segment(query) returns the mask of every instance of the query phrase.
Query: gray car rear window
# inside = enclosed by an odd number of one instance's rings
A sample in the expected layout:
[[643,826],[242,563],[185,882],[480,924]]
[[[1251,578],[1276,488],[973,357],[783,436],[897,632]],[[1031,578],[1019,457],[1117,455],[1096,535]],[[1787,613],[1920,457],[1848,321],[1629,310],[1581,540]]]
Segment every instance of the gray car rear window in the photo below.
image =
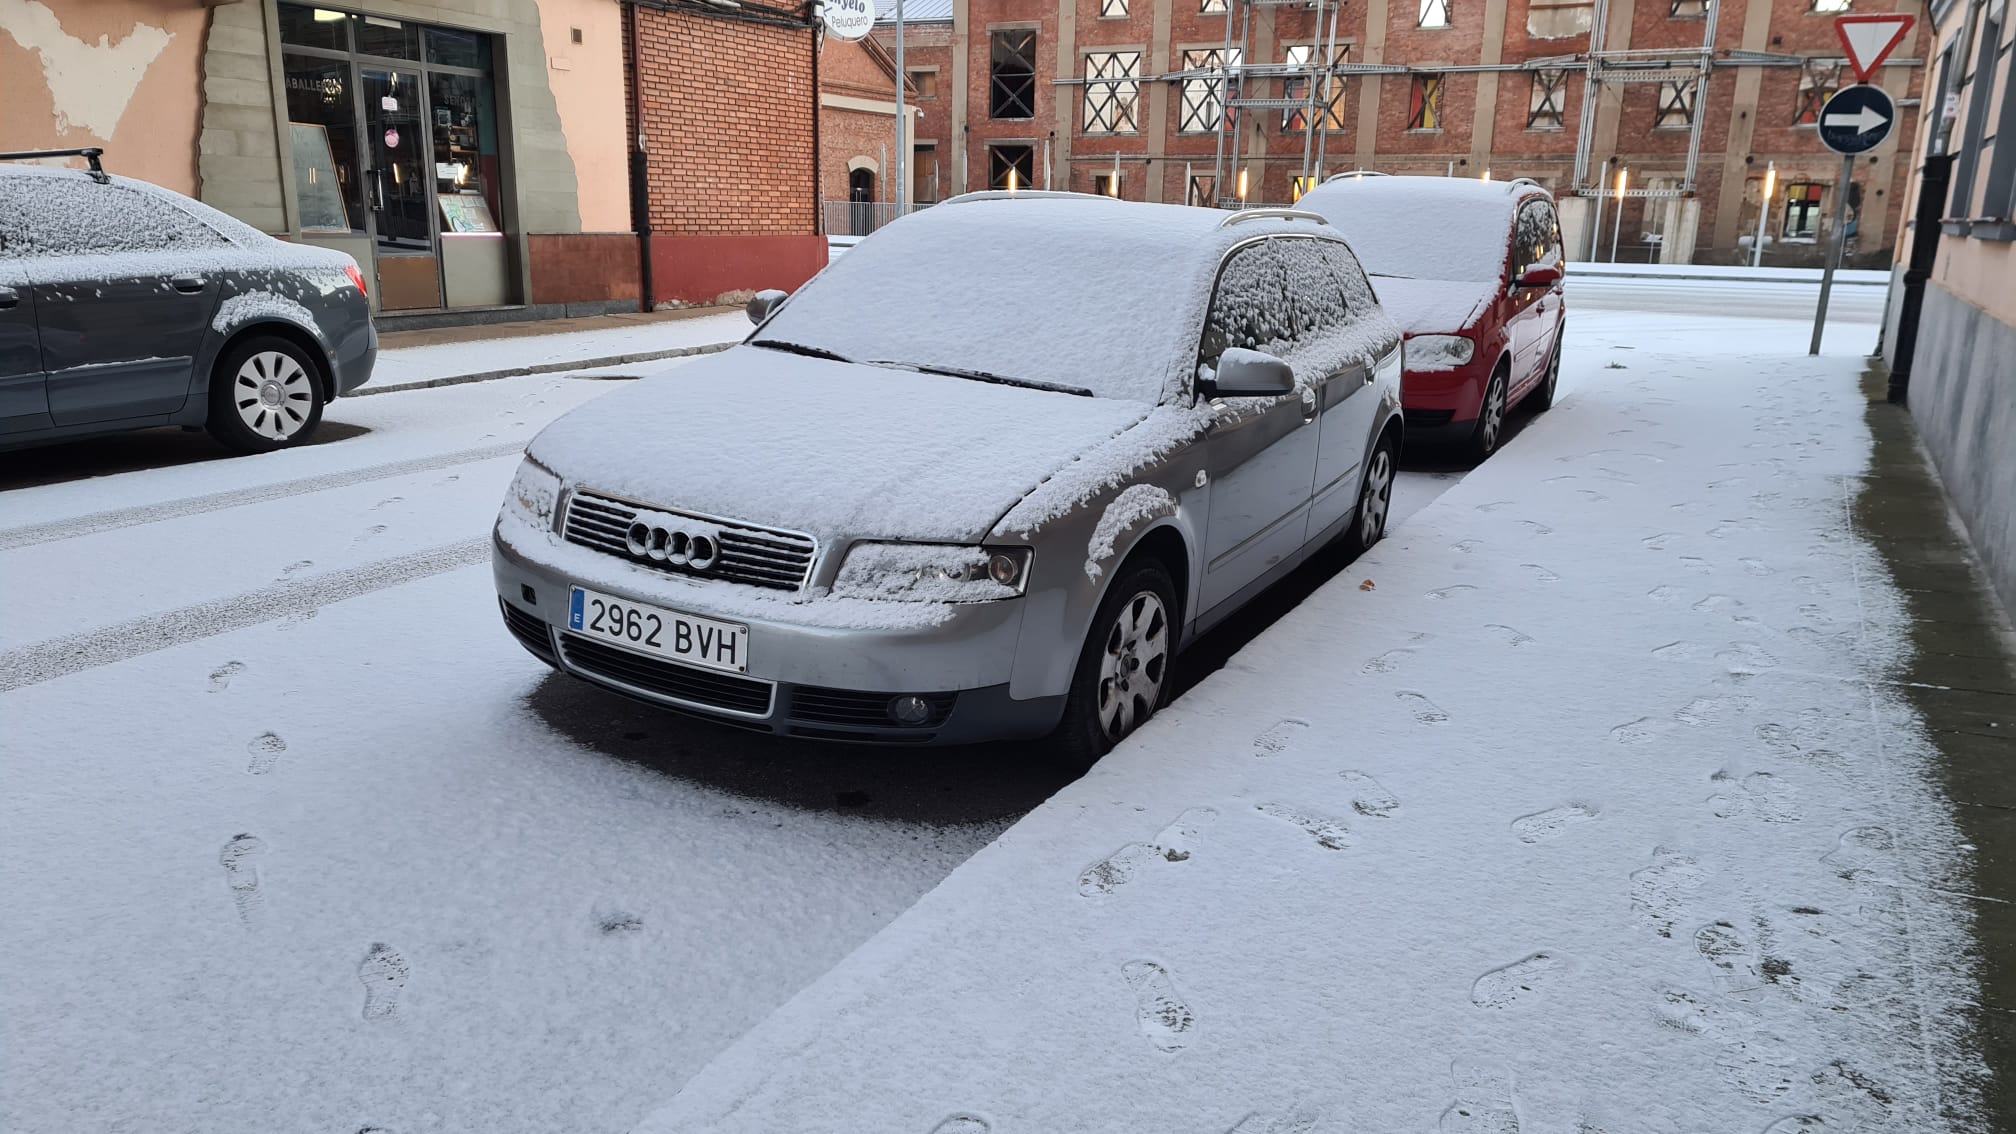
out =
[[0,255],[13,260],[33,257],[105,254],[218,247],[229,243],[222,235],[169,202],[120,184],[100,184],[82,177],[0,176]]

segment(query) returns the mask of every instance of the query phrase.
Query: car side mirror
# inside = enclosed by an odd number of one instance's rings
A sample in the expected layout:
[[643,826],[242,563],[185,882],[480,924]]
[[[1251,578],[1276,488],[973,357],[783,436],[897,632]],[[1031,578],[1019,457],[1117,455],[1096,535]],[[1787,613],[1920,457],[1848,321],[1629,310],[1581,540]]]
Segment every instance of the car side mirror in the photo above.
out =
[[1563,270],[1557,265],[1537,265],[1530,268],[1516,280],[1520,287],[1529,288],[1551,287],[1563,279]]
[[1287,362],[1270,354],[1242,348],[1227,348],[1221,356],[1210,384],[1210,393],[1217,396],[1273,396],[1291,393],[1294,388],[1293,370]]
[[788,292],[775,289],[766,289],[755,294],[745,305],[745,311],[752,324],[760,324],[787,298]]

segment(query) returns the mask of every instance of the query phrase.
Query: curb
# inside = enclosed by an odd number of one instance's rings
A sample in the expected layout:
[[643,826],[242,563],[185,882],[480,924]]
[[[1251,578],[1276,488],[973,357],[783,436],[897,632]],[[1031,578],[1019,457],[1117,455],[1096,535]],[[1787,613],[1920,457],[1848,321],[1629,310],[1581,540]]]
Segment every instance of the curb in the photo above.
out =
[[368,384],[345,395],[346,398],[442,387],[515,377],[598,368],[720,352],[738,344],[740,340],[728,342],[650,352],[635,353],[496,370],[417,381],[376,386]]

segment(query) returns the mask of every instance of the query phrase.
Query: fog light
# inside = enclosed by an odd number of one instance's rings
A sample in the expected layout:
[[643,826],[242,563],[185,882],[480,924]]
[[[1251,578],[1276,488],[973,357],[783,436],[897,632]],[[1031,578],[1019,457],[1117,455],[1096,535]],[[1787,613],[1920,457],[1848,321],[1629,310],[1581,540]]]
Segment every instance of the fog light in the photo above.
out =
[[903,695],[892,698],[888,707],[888,712],[891,718],[900,724],[911,725],[920,724],[927,720],[931,713],[931,707],[927,701],[916,695]]

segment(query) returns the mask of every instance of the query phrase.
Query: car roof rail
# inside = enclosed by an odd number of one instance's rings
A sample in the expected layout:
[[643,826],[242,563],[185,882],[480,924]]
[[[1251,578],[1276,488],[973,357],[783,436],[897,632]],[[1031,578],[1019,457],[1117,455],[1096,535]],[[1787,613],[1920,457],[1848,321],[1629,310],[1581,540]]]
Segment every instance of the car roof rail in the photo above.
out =
[[88,173],[102,183],[109,183],[109,177],[102,168],[101,159],[103,152],[102,147],[88,147],[76,149],[0,152],[0,161],[13,160],[32,160],[52,158],[84,157],[89,165]]
[[1508,184],[1512,186],[1529,185],[1539,188],[1545,189],[1538,181],[1530,177],[1520,177],[1509,180]]
[[1324,179],[1326,183],[1346,178],[1381,177],[1392,176],[1378,170],[1361,169],[1338,172]]
[[1086,199],[1109,200],[1114,199],[1102,194],[1046,190],[1017,189],[1012,191],[991,189],[960,194],[939,202],[940,206],[961,203],[992,200],[1008,200],[1028,198],[1043,199]]
[[1233,211],[1216,226],[1221,229],[1248,221],[1274,219],[1279,220],[1305,220],[1326,226],[1330,225],[1327,218],[1318,213],[1288,208],[1263,207]]

